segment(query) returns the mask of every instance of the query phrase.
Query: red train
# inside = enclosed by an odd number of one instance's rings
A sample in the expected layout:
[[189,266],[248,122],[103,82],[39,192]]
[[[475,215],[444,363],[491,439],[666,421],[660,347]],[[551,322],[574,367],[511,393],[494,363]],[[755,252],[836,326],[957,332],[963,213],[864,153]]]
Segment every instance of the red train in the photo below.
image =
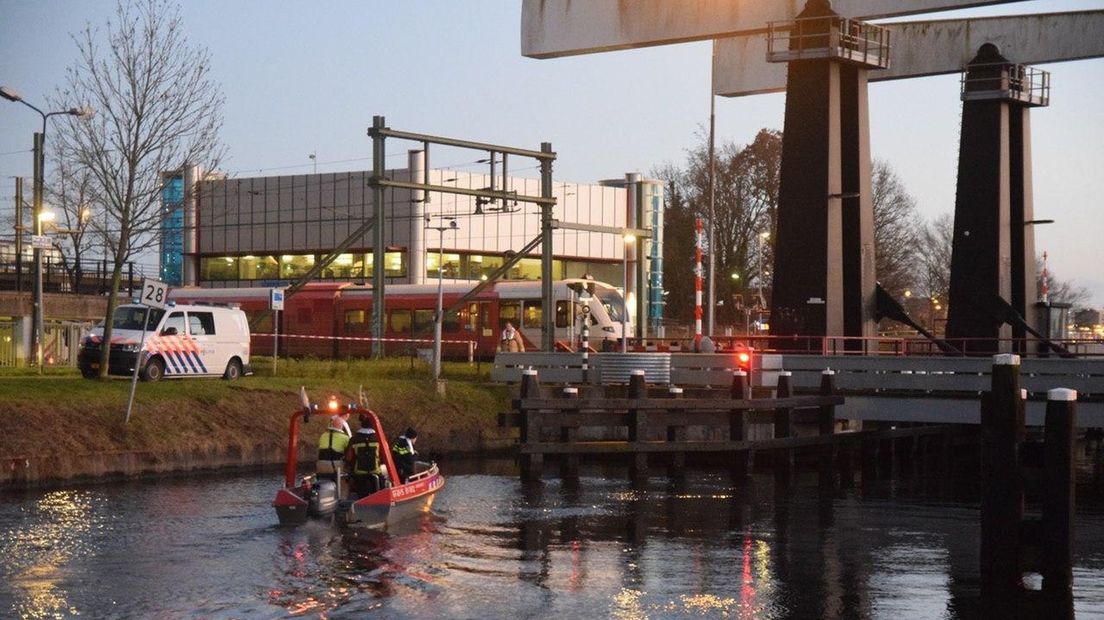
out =
[[[372,287],[348,283],[311,283],[286,300],[279,327],[281,355],[329,357],[368,357],[372,350]],[[496,351],[502,329],[508,320],[518,329],[528,349],[538,348],[543,311],[540,281],[507,281],[494,283],[458,311],[445,317],[442,331],[443,355],[454,358],[467,357],[472,342],[477,356],[491,357]],[[625,307],[620,291],[607,284],[592,280],[570,279],[553,282],[555,341],[571,342],[578,339],[583,315],[579,292],[592,289],[593,299],[589,302],[590,346],[601,351],[605,339],[615,344],[620,338]],[[386,286],[385,351],[389,354],[405,354],[413,348],[431,348],[437,293],[437,284],[406,285],[398,284]],[[170,299],[179,303],[205,302],[237,304],[251,320],[253,353],[264,355],[272,350],[273,319],[268,310],[272,288],[179,288],[171,290]],[[452,282],[443,284],[443,304],[447,308],[472,289],[477,282]]]

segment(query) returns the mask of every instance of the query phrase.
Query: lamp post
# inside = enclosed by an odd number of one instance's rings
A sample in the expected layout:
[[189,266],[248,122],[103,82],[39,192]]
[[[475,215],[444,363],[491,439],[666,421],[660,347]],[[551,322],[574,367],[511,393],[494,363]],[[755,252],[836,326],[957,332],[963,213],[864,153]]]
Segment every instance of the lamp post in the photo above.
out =
[[436,307],[434,333],[433,374],[435,381],[440,380],[441,368],[442,345],[443,303],[443,235],[446,230],[457,230],[458,226],[455,220],[450,220],[448,226],[441,225],[426,228],[439,231],[438,281]]
[[[32,211],[34,237],[42,237],[42,214],[44,183],[44,138],[48,118],[57,115],[70,115],[85,119],[93,114],[92,109],[85,107],[75,107],[64,111],[44,112],[35,106],[25,101],[15,90],[5,86],[0,86],[0,96],[9,101],[21,103],[38,113],[42,119],[42,131],[33,135],[33,152],[34,162],[33,169],[34,181]],[[33,250],[34,274],[33,286],[32,333],[32,349],[36,365],[42,370],[44,362],[43,349],[43,305],[42,256],[39,244],[35,242]]]
[[623,258],[623,292],[622,337],[622,353],[627,352],[628,326],[628,261],[629,247],[635,242],[636,238],[634,234],[627,234],[622,238],[624,239]]

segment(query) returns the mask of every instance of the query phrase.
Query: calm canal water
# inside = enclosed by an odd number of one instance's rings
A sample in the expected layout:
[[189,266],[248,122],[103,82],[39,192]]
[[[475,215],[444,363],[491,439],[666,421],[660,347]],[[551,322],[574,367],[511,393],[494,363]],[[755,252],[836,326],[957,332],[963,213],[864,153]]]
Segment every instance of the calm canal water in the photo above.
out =
[[[628,486],[624,470],[585,469],[578,486],[547,479],[541,486],[523,486],[509,462],[446,463],[447,482],[431,514],[386,533],[357,533],[314,524],[296,529],[280,529],[269,503],[281,478],[278,473],[130,483],[0,495],[0,617],[173,618],[357,617],[434,618],[984,618],[978,599],[978,508],[969,491],[948,492],[937,480],[890,484],[821,495],[812,476],[779,488],[768,474],[736,487],[725,474],[694,470],[684,483],[656,477],[642,490]],[[1079,618],[1104,617],[1104,507],[1083,501],[1077,519],[1075,606]]]

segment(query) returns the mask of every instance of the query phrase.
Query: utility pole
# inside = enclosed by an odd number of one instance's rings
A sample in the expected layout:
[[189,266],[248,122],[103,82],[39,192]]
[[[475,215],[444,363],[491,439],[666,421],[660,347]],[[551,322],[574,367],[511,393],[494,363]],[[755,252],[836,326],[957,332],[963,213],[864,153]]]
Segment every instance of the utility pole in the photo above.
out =
[[[385,263],[384,186],[378,183],[373,183],[373,200],[375,223],[373,231],[373,309],[372,313],[373,357],[379,359],[384,356],[383,336],[384,338]],[[378,115],[373,117],[373,126],[371,132],[373,147],[373,179],[377,181],[382,180],[385,172],[385,137],[379,132],[385,128],[385,117]]]
[[[33,291],[32,346],[35,362],[41,373],[44,365],[43,346],[44,335],[43,328],[43,295],[42,252],[37,243],[33,250],[34,270]],[[43,152],[46,118],[44,114],[43,119],[43,132],[35,132],[33,137],[34,157],[34,182],[32,204],[32,230],[35,237],[42,237],[42,219],[44,172],[44,156]]]
[[16,291],[22,293],[23,268],[23,236],[24,232],[23,219],[23,177],[15,177],[15,245]]
[[[554,351],[554,328],[555,310],[553,298],[553,284],[552,263],[553,259],[552,220],[552,211],[555,201],[541,204],[542,287],[542,350],[548,352]],[[553,199],[552,157],[545,157],[540,160],[541,180],[541,197],[547,199]],[[549,155],[553,153],[551,143],[543,142],[541,146],[541,152]]]

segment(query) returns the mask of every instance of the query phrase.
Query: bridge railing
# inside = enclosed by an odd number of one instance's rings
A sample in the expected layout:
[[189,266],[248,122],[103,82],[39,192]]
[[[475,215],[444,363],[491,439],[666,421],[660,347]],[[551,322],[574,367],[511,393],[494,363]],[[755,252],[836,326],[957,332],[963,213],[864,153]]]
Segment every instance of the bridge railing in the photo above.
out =
[[[752,386],[774,388],[782,370],[792,373],[792,385],[798,393],[808,393],[818,388],[822,371],[829,369],[836,371],[836,387],[848,399],[840,413],[840,418],[929,423],[933,422],[978,423],[978,397],[991,386],[992,360],[986,357],[959,358],[891,356],[842,356],[755,354],[752,360]],[[580,385],[605,385],[625,382],[621,371],[635,362],[652,369],[646,373],[647,382],[687,387],[723,388],[731,385],[733,371],[739,368],[739,359],[732,353],[702,354],[642,353],[590,355],[590,369],[584,372],[581,353],[498,353],[492,375],[494,381],[516,383],[526,367],[537,370],[546,382]],[[1060,388],[1077,390],[1081,409],[1077,423],[1084,427],[1104,427],[1104,359],[1029,358],[1021,360],[1021,385],[1026,391],[1028,424],[1038,425],[1042,423],[1047,391]],[[665,374],[656,369],[664,367],[658,360],[645,360],[650,356],[668,356]],[[619,376],[603,371],[603,364],[613,365],[615,357]]]
[[[820,374],[826,367],[837,371],[837,387],[841,390],[860,390],[874,392],[923,392],[931,394],[979,393],[990,388],[992,363],[990,358],[835,357],[831,356],[775,355],[760,355],[758,365],[764,385],[773,385],[780,370],[792,372],[794,388],[809,389],[819,386]],[[1076,390],[1086,398],[1104,397],[1104,359],[1027,358],[1021,362],[1022,385],[1031,394],[1044,395],[1049,390],[1061,387]]]

